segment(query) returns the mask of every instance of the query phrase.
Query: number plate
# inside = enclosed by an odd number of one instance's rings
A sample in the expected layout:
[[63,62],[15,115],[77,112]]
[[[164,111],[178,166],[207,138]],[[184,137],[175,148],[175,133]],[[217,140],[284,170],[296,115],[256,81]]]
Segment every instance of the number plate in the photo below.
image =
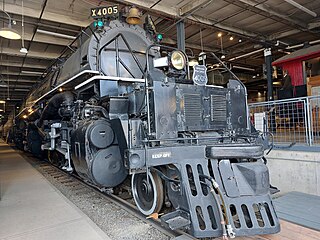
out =
[[91,17],[96,19],[97,18],[104,18],[113,17],[117,17],[119,13],[118,6],[116,5],[114,6],[103,7],[93,8],[91,10]]
[[207,72],[207,68],[203,65],[196,65],[194,66],[193,67],[193,81],[196,85],[203,86],[207,84],[208,80],[206,70]]

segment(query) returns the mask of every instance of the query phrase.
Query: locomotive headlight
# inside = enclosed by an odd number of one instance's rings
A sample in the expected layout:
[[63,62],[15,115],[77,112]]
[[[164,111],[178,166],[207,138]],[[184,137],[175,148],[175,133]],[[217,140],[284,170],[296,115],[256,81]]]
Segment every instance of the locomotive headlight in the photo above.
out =
[[179,51],[174,51],[171,55],[171,63],[172,65],[175,69],[180,70],[184,69],[186,65],[186,61],[185,57],[183,53]]

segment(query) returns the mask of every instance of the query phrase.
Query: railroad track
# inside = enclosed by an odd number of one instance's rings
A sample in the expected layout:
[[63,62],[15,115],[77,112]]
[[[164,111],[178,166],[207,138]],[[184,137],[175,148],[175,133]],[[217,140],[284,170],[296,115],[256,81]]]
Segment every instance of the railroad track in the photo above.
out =
[[[174,231],[162,226],[159,219],[147,219],[131,202],[120,197],[112,193],[103,191],[97,188],[93,185],[84,181],[79,177],[77,175],[66,172],[48,162],[42,161],[29,154],[24,152],[22,156],[53,184],[59,191],[84,212],[103,230],[114,239],[130,239],[127,235],[129,234],[130,228],[125,228],[129,231],[121,231],[121,227],[124,223],[122,219],[128,220],[131,217],[133,221],[130,220],[131,227],[137,231],[137,233],[133,232],[132,239],[161,239],[184,239],[182,240],[197,239],[182,231]],[[98,219],[97,215],[103,215],[101,206],[107,208],[106,213],[109,213],[102,219]],[[109,223],[111,227],[105,225]],[[119,216],[112,217],[114,214]],[[105,220],[110,217],[109,221]],[[119,228],[117,231],[117,223]],[[121,209],[120,213],[119,215],[119,209]],[[111,233],[109,230],[112,228]]]

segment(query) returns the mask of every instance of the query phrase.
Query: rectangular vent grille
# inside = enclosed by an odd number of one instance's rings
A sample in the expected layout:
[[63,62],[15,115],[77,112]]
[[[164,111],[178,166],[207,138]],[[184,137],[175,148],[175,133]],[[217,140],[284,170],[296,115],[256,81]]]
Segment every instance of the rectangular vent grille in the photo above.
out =
[[215,123],[216,124],[221,124],[225,125],[227,116],[227,107],[226,96],[224,95],[211,95],[211,121]]
[[191,126],[195,126],[199,125],[202,120],[202,115],[201,96],[198,94],[184,94],[184,110],[186,122],[187,125]]

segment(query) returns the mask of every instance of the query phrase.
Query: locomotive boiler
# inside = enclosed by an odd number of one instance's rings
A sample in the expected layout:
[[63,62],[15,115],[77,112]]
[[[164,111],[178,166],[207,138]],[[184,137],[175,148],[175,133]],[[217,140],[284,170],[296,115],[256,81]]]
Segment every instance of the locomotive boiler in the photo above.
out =
[[[205,66],[201,65],[194,67],[192,79],[189,74],[187,57],[184,52],[157,44],[155,40],[155,29],[148,22],[143,27],[126,23],[121,18],[105,21],[105,25],[96,29],[68,59],[48,73],[44,81],[33,90],[26,99],[23,110],[16,118],[16,128],[23,126],[25,130],[25,148],[39,156],[48,155],[49,160],[67,171],[74,171],[81,177],[101,189],[112,190],[127,182],[131,184],[131,193],[138,209],[145,215],[162,212],[161,222],[172,229],[184,229],[196,237],[230,237],[247,235],[276,233],[281,229],[270,196],[268,170],[262,159],[264,155],[264,147],[261,136],[251,129],[247,110],[246,89],[239,80],[230,80],[226,87],[206,85],[206,77]],[[23,122],[28,124],[17,124]]]

